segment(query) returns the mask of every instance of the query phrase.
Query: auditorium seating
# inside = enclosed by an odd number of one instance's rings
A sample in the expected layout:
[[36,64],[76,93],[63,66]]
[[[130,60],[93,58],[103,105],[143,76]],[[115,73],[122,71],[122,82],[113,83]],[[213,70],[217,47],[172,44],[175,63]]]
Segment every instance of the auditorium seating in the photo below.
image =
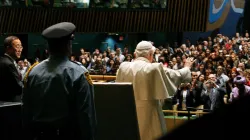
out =
[[115,81],[116,80],[116,76],[102,75],[90,75],[92,79],[94,82],[103,81],[108,81],[106,82],[111,81]]

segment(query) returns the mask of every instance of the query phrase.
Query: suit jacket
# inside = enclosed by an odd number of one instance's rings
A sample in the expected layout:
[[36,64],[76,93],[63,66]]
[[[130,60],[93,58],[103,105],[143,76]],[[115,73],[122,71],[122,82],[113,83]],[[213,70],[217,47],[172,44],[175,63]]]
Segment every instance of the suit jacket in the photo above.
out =
[[[174,105],[175,104],[177,103],[177,99],[178,101],[179,99],[178,110],[182,110],[183,95],[183,91],[182,88],[180,91],[179,88],[174,96],[173,101]],[[186,106],[189,107],[193,107],[194,105],[194,96],[192,92],[189,91],[191,90],[187,90],[186,101]]]
[[0,95],[0,101],[15,101],[15,97],[22,94],[22,85],[23,87],[21,80],[20,81],[20,76],[18,72],[16,66],[15,68],[14,60],[8,56],[6,55],[5,55],[0,58],[0,78],[1,82],[0,87],[1,90]]

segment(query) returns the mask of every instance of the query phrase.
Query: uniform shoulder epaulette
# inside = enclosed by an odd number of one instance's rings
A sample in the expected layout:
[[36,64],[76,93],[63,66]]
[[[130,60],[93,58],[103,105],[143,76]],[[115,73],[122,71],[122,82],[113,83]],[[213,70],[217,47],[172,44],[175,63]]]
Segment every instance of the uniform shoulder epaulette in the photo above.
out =
[[90,75],[87,69],[79,62],[71,61],[72,62],[78,65],[83,68],[84,74],[86,79],[90,85],[93,85],[93,83]]
[[24,86],[26,87],[28,76],[31,71],[35,66],[39,64],[39,62],[37,62],[35,63],[29,67],[29,68],[25,75],[24,80]]

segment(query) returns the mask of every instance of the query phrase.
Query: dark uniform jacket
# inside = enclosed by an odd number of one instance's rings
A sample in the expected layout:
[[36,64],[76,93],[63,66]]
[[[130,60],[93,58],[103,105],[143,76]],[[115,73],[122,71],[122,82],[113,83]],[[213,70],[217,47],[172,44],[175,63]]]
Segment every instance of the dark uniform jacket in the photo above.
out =
[[45,60],[39,64],[34,67],[30,72],[28,78],[26,87],[24,90],[23,103],[24,125],[26,130],[38,131],[57,130],[61,130],[67,134],[72,133],[72,140],[90,140],[94,139],[96,124],[96,119],[94,101],[94,95],[92,83],[89,77],[88,72],[84,67],[76,63],[72,62],[66,57],[57,57],[51,56],[49,59]]

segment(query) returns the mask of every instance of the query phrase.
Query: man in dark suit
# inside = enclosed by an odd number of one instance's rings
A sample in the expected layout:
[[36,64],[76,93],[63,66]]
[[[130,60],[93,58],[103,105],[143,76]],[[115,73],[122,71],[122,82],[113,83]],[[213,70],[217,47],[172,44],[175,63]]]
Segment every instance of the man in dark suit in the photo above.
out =
[[0,58],[0,78],[1,82],[0,87],[1,90],[0,95],[0,101],[9,101],[7,102],[16,101],[17,96],[22,94],[22,86],[21,77],[19,73],[18,74],[16,59],[19,59],[21,55],[23,47],[22,48],[22,44],[19,38],[15,36],[8,36],[4,41],[5,54],[1,57]]

